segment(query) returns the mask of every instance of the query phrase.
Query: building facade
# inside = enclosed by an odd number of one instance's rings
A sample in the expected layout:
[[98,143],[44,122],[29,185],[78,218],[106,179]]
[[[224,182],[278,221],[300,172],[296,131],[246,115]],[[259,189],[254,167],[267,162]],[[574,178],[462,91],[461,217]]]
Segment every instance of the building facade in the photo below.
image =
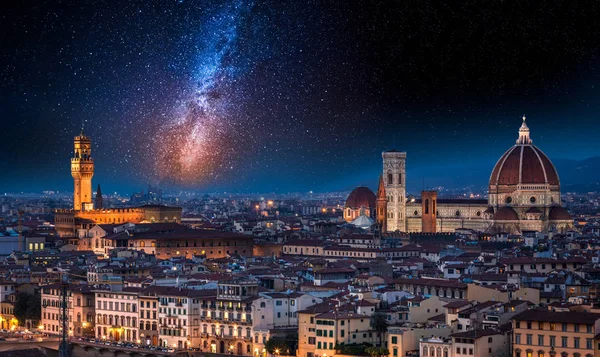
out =
[[406,199],[406,153],[394,150],[382,152],[383,170],[382,174],[387,202],[386,210],[377,210],[377,222],[384,232],[453,232],[457,229],[471,229],[483,232],[520,234],[524,231],[555,232],[563,233],[574,227],[571,215],[561,205],[560,182],[557,170],[547,156],[533,144],[524,116],[516,142],[499,159],[491,171],[487,199],[439,199],[435,191],[424,191],[421,198]]

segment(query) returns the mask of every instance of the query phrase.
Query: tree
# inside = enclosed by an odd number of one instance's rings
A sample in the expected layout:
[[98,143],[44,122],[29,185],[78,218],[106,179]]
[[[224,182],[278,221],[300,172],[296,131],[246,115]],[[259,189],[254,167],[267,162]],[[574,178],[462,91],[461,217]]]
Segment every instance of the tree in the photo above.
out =
[[26,320],[30,320],[39,321],[41,318],[41,297],[39,292],[37,292],[33,295],[25,292],[19,292],[16,297],[14,309],[14,314],[18,321],[22,323]]
[[268,340],[265,344],[265,348],[268,353],[272,354],[287,355],[294,355],[297,347],[297,334],[295,338],[294,335],[289,335],[284,338],[274,337]]
[[14,314],[17,319],[21,322],[27,319],[28,311],[30,309],[30,305],[33,299],[33,295],[23,292],[17,294],[14,307]]
[[387,348],[379,347],[369,347],[364,350],[372,357],[383,357],[389,355],[389,351]]
[[382,343],[382,340],[383,334],[387,332],[388,326],[387,317],[385,314],[381,313],[376,313],[372,315],[371,320],[371,328],[377,333],[379,340],[379,344],[381,347]]

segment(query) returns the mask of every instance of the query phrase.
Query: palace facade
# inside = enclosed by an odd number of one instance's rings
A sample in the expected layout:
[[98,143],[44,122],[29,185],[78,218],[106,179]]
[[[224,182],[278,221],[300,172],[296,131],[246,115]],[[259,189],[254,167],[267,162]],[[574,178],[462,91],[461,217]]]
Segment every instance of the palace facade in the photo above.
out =
[[[122,224],[127,222],[136,223],[171,222],[181,223],[181,207],[170,207],[162,205],[146,205],[138,207],[118,208],[95,208],[92,190],[92,178],[94,174],[94,162],[91,151],[92,140],[82,132],[74,138],[74,153],[71,159],[71,173],[74,183],[73,209],[60,209],[55,211],[55,226],[59,236],[65,238],[72,244],[77,244],[78,237],[97,224]],[[97,196],[102,196],[98,191]]]

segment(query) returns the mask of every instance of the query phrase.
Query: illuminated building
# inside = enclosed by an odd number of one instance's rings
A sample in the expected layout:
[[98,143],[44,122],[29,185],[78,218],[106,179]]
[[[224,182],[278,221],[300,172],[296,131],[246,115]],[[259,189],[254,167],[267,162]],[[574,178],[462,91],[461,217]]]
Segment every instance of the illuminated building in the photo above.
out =
[[[94,207],[92,191],[92,178],[94,174],[94,161],[91,155],[91,138],[84,135],[83,131],[74,138],[74,154],[71,160],[71,173],[74,183],[73,209],[60,209],[55,211],[55,226],[59,236],[68,238],[69,243],[76,244],[79,236],[85,237],[85,232],[97,224],[121,224],[126,223],[181,222],[181,208],[161,205],[146,205],[138,207],[122,208],[116,208]],[[98,194],[95,202],[100,206],[104,205],[102,195],[98,184]]]
[[[530,132],[524,116],[517,141],[500,158],[490,174],[488,199],[450,199],[438,198],[436,191],[423,191],[419,199],[406,200],[405,173],[406,153],[394,150],[383,152],[383,191],[380,184],[379,192],[384,191],[387,202],[386,210],[378,209],[376,218],[383,231],[420,232],[453,232],[457,229],[472,229],[477,231],[493,233],[506,232],[513,234],[520,234],[524,231],[553,232],[564,232],[574,227],[572,217],[561,205],[560,182],[556,169],[546,155],[534,145],[530,137]],[[355,199],[352,194],[347,199],[354,205]]]

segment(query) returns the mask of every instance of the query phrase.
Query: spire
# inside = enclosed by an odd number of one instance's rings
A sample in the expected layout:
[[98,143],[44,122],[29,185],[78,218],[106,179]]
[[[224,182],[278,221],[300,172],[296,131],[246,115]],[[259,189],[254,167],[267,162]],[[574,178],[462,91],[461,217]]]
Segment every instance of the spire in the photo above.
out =
[[100,209],[104,208],[103,207],[103,198],[101,190],[100,184],[98,184],[97,189],[96,197],[95,202],[95,208]]
[[532,144],[532,140],[530,138],[530,131],[526,123],[526,118],[523,114],[522,120],[522,124],[519,130],[519,136],[516,142],[517,145],[530,145]]
[[384,176],[380,175],[379,182],[379,184],[377,192],[377,198],[380,199],[386,199],[385,186],[384,182],[383,177]]

